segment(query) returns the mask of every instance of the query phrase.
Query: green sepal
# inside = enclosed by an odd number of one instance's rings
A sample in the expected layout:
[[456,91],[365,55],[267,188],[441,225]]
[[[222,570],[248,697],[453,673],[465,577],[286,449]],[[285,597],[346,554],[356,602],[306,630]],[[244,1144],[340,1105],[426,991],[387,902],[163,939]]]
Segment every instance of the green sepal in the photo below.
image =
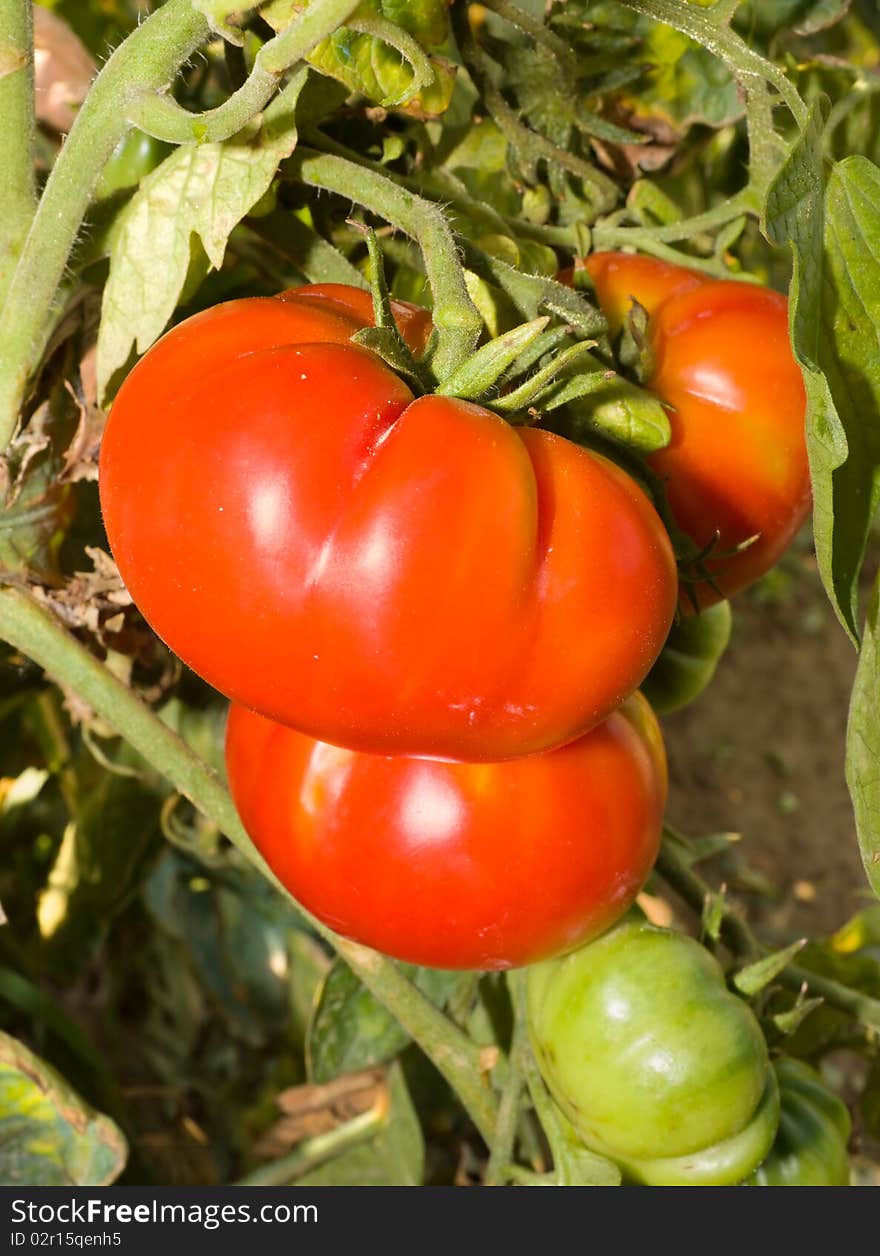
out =
[[436,388],[437,394],[471,400],[486,395],[525,349],[529,347],[544,331],[549,321],[549,317],[541,317],[517,327],[488,342],[479,349],[459,368]]
[[[497,399],[493,405],[496,409],[509,413],[524,409],[532,405],[545,409],[553,409],[554,386],[558,376],[576,361],[587,355],[593,342],[583,341],[570,346],[543,367],[516,389]],[[585,376],[579,375],[570,380],[565,380],[562,386],[584,378],[588,380],[599,372],[594,371]]]
[[775,1014],[772,1019],[775,1026],[783,1034],[787,1036],[794,1034],[799,1028],[806,1018],[824,1002],[823,998],[817,997],[808,999],[799,994],[796,1004],[788,1011]]
[[375,231],[371,228],[361,228],[360,224],[354,223],[365,235],[370,264],[369,275],[374,315],[374,326],[360,331],[352,337],[355,342],[375,352],[396,371],[416,383],[421,392],[430,391],[430,382],[425,369],[416,360],[400,332],[393,314],[384,266],[384,260]]
[[785,948],[775,952],[739,970],[733,977],[733,983],[740,992],[747,997],[751,997],[758,993],[773,981],[794,959],[806,943],[806,939],[800,939]]
[[649,317],[643,306],[634,298],[625,322],[618,349],[618,357],[622,365],[641,382],[649,380],[653,372],[654,362],[648,334]]
[[725,910],[725,895],[723,891],[707,895],[704,902],[701,917],[701,923],[703,934],[716,942],[720,939]]
[[666,411],[656,397],[616,373],[603,371],[591,376],[580,376],[558,394],[549,408],[567,405],[564,433],[574,439],[599,436],[643,454],[652,453],[667,446],[671,438],[671,429]]

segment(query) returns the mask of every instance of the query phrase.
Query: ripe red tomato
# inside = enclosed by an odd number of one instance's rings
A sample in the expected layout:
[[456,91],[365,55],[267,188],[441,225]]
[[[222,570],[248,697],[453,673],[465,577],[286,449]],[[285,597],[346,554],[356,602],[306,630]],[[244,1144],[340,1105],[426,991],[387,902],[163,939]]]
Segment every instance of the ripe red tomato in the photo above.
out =
[[[700,608],[748,587],[778,561],[806,517],[810,506],[810,482],[804,431],[805,393],[801,374],[789,345],[787,300],[777,292],[744,282],[712,279],[649,257],[599,252],[584,261],[613,334],[621,326],[633,297],[647,309],[653,366],[646,384],[669,408],[672,442],[647,460],[665,481],[674,519],[702,550],[718,538],[705,567],[717,589],[704,580],[690,587]],[[688,590],[683,584],[681,600],[683,610],[694,609]],[[756,537],[745,549],[736,549]]]
[[612,925],[632,902],[656,858],[667,785],[665,755],[656,718],[638,693],[599,727],[561,749],[501,763],[467,763],[364,754],[324,744],[234,705],[227,728],[226,759],[231,790],[245,828],[280,880],[306,909],[338,932],[400,959],[439,968],[496,969],[527,964],[571,949]]
[[[671,545],[654,507],[633,480],[607,460],[550,433],[514,428],[484,408],[432,394],[417,399],[379,357],[348,339],[368,318],[364,294],[327,287],[221,304],[177,326],[147,353],[122,386],[110,414],[101,454],[100,492],[108,539],[133,599],[162,638],[200,675],[236,701],[321,739],[362,750],[492,760],[536,752],[572,739],[600,721],[637,687],[661,650],[675,609],[676,575]],[[397,316],[414,343],[425,342],[426,313],[402,305]]]

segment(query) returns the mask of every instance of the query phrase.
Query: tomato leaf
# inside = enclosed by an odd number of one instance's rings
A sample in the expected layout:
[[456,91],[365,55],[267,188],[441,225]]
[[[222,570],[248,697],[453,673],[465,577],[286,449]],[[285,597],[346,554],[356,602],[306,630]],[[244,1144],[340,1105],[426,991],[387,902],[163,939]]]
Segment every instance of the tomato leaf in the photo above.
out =
[[843,17],[850,6],[850,0],[747,0],[738,7],[735,17],[735,25],[753,36],[768,39],[780,31],[790,27],[796,34],[809,35],[833,25]]
[[15,1039],[0,1030],[0,1180],[11,1186],[105,1186],[117,1179],[127,1160],[127,1141],[113,1121],[92,1109],[71,1089],[57,1071]]
[[[777,242],[790,238],[795,250],[795,275],[792,291],[792,329],[794,348],[803,367],[808,400],[807,434],[814,499],[814,533],[819,569],[831,602],[853,640],[858,640],[858,582],[870,526],[880,501],[880,169],[863,157],[850,157],[832,167],[822,211],[819,113],[814,109],[809,126],[772,187],[767,208],[768,232]],[[880,717],[878,713],[877,594],[871,605],[851,702],[847,741],[847,778],[853,801],[862,856],[871,886],[880,895]]]
[[288,936],[300,919],[291,906],[258,873],[231,866],[216,870],[201,870],[189,859],[171,851],[159,864],[144,888],[147,907],[157,927],[176,944],[178,959],[183,958],[225,1020],[231,1036],[256,1047],[265,1043],[279,1026],[288,1022],[290,1011]]
[[[307,1039],[307,1059],[309,1074],[313,1081],[326,1082],[344,1073],[354,1072],[391,1059],[410,1042],[409,1035],[364,986],[343,961],[337,960],[327,973],[315,1003]],[[433,1001],[441,1005],[460,980],[461,974],[442,970],[405,967],[414,983]]]
[[795,276],[792,288],[792,334],[796,354],[803,367],[808,400],[807,434],[814,499],[814,533],[820,572],[833,607],[854,641],[858,639],[857,583],[871,521],[880,497],[880,169],[862,157],[852,157],[832,167],[822,212],[821,192],[820,114],[814,109],[810,124],[771,188],[767,210],[768,234],[780,244],[790,239],[795,251]]
[[775,1014],[772,1018],[774,1025],[785,1037],[796,1033],[808,1016],[809,1016],[824,1004],[824,999],[820,997],[808,998],[799,998],[790,1010]]
[[135,778],[106,773],[80,804],[75,818],[68,825],[38,901],[37,918],[47,953],[61,973],[83,972],[113,919],[125,906],[128,893],[135,889],[151,847],[159,835],[159,795]]
[[635,41],[627,59],[630,66],[641,68],[642,75],[619,92],[618,100],[631,118],[659,119],[681,133],[697,123],[720,128],[736,120],[743,113],[743,103],[732,74],[719,58],[683,33],[612,2],[585,5],[585,16],[592,25],[630,36]]
[[248,227],[274,255],[273,262],[277,259],[280,279],[285,263],[290,263],[296,271],[311,283],[337,282],[357,287],[366,287],[364,276],[347,259],[344,255],[292,212],[279,209],[262,218],[249,220]]
[[880,607],[880,577],[878,579],[868,611],[860,656],[850,702],[847,730],[846,776],[854,808],[861,853],[868,880],[875,893],[880,898],[880,711],[877,704],[880,691],[880,623],[877,618]]
[[142,354],[163,331],[181,298],[191,261],[193,237],[198,240],[214,270],[222,265],[229,233],[268,190],[280,161],[294,150],[297,135],[292,112],[308,73],[301,69],[266,111],[262,127],[256,135],[246,131],[224,143],[182,145],[146,177],[119,217],[111,246],[109,277],[104,291],[97,351],[98,394],[104,396],[115,373],[127,363],[133,346]]

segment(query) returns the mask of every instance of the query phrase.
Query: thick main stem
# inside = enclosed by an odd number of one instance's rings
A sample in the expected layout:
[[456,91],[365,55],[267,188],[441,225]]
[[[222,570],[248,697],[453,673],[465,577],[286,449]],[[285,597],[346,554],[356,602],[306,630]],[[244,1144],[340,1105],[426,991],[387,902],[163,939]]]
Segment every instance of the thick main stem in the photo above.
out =
[[426,272],[434,300],[433,319],[438,335],[438,344],[432,360],[432,370],[441,383],[473,353],[482,327],[482,320],[468,293],[453,233],[440,207],[397,185],[385,176],[338,155],[298,148],[289,164],[305,184],[333,192],[374,213],[417,242],[422,250]]
[[[244,856],[282,891],[292,898],[267,867],[242,826],[229,793],[215,773],[133,693],[45,610],[19,589],[0,587],[0,637],[28,656],[59,681],[75,691],[184,796],[215,823]],[[491,1137],[496,1121],[496,1099],[482,1066],[480,1049],[405,978],[396,966],[382,955],[340,938],[297,905],[298,910],[337,951],[429,1057],[456,1092],[487,1142]]]
[[36,204],[33,154],[34,124],[34,89],[32,7],[29,0],[0,0],[0,303],[10,283],[15,264],[32,219]]
[[95,182],[128,125],[125,115],[127,102],[138,92],[167,85],[179,68],[209,35],[207,19],[193,8],[190,0],[168,0],[117,48],[92,86],[52,170],[23,247],[0,316],[0,450],[4,449],[14,434],[29,375],[35,367],[48,336],[52,306],[72,248],[87,209]]

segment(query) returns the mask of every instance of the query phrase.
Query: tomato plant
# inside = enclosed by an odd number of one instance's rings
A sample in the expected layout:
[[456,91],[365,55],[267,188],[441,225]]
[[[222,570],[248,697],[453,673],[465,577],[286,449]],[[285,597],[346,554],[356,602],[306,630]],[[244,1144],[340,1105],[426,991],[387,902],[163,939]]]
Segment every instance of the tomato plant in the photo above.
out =
[[[308,290],[270,299],[221,304],[176,327],[131,371],[113,405],[101,452],[101,502],[110,545],[133,597],[154,628],[192,668],[231,698],[314,736],[358,749],[494,760],[553,747],[592,727],[634,690],[655,659],[671,621],[677,589],[668,535],[642,489],[606,459],[547,432],[510,426],[486,409],[444,395],[413,396],[407,385],[371,352],[347,341],[366,322],[368,293]],[[428,316],[403,306],[403,325],[417,341],[423,335]],[[148,510],[136,491],[146,478],[151,486]]]
[[[880,895],[880,585],[871,592],[880,474],[880,165],[876,16],[868,0],[694,3],[690,0],[276,0],[1,0],[0,42],[0,1179],[21,1185],[614,1185],[880,1182],[880,907],[864,908],[862,871]],[[807,513],[794,560],[738,606],[739,632],[718,686],[710,683],[731,631],[728,601],[777,562]],[[670,780],[655,715],[702,700],[668,725]]]
[[548,1088],[589,1147],[617,1162],[630,1180],[650,1185],[731,1185],[743,1180],[764,1158],[774,1138],[778,1120],[778,1093],[760,1026],[746,1003],[727,990],[719,963],[692,938],[628,917],[606,934],[569,955],[532,967],[528,979],[529,1028],[536,1056]]
[[598,252],[584,260],[601,304],[607,310],[611,331],[619,330],[634,299],[647,311],[650,361],[644,382],[668,407],[672,432],[670,444],[649,456],[650,465],[662,480],[677,524],[704,554],[694,580],[682,588],[681,606],[685,613],[741,591],[775,565],[806,518],[810,504],[810,481],[804,432],[805,396],[801,374],[789,344],[786,298],[761,286],[732,280],[713,281],[684,268],[650,258]]
[[559,750],[500,763],[472,763],[368,755],[323,744],[239,707],[231,708],[225,751],[231,790],[246,829],[278,877],[302,904],[337,931],[400,959],[441,968],[500,969],[524,964],[570,949],[609,926],[626,910],[645,880],[656,855],[666,791],[665,757],[659,729],[647,703],[637,694],[598,728]]

